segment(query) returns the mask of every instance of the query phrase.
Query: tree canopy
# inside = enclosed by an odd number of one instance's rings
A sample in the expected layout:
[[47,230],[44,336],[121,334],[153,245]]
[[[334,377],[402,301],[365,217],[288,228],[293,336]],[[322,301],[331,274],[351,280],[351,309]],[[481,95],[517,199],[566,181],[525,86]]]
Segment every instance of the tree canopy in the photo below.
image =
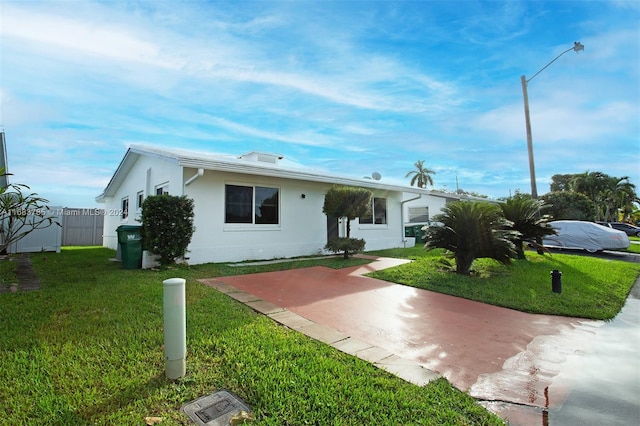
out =
[[[371,207],[371,193],[368,189],[345,186],[335,186],[328,190],[325,196],[323,208],[323,213],[331,217],[339,218],[346,217],[349,222],[368,213]],[[350,235],[350,226],[348,222],[347,227],[347,239]]]
[[364,216],[370,212],[372,195],[369,190],[362,188],[343,186],[334,186],[328,190],[325,196],[323,207],[323,212],[329,217],[333,217],[337,220],[342,217],[347,218],[346,234],[346,238],[338,238],[328,241],[325,248],[336,253],[343,252],[344,258],[347,259],[350,253],[356,253],[364,249],[365,243],[364,239],[358,239],[350,238],[350,222],[358,217]]
[[[630,182],[627,176],[618,178],[599,171],[587,171],[579,174],[557,174],[552,177],[551,190],[554,195],[550,195],[546,198],[555,198],[558,203],[561,198],[565,207],[563,216],[572,210],[584,211],[585,204],[581,202],[579,207],[571,209],[566,209],[566,204],[572,202],[572,198],[564,197],[558,197],[555,193],[573,193],[582,194],[594,204],[593,215],[589,217],[563,217],[569,219],[581,219],[611,221],[616,221],[620,219],[629,220],[632,214],[637,208],[633,203],[640,203],[638,196],[635,190],[635,185]],[[560,216],[553,215],[557,220]]]
[[408,172],[405,176],[405,178],[411,177],[410,186],[417,186],[420,188],[426,188],[427,184],[433,186],[433,182],[432,175],[437,174],[434,170],[424,167],[424,160],[418,160],[414,165],[416,169]]

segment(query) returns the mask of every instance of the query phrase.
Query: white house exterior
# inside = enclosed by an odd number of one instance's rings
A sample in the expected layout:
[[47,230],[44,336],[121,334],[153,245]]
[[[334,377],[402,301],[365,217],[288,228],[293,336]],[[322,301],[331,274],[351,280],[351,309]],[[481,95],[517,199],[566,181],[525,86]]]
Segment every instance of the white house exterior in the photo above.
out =
[[[196,229],[188,249],[187,257],[190,264],[281,258],[321,254],[329,237],[345,235],[345,222],[335,226],[335,219],[327,217],[322,211],[325,193],[335,184],[368,188],[373,193],[373,217],[355,219],[351,224],[351,237],[365,239],[367,250],[403,247],[414,244],[414,239],[405,237],[405,226],[428,221],[428,214],[437,214],[448,198],[424,189],[387,184],[377,180],[332,176],[291,164],[278,155],[254,152],[238,157],[156,148],[136,145],[130,147],[105,190],[95,200],[105,204],[103,246],[117,249],[116,227],[124,224],[136,225],[140,216],[140,206],[145,197],[162,193],[186,196],[194,200],[194,224]],[[427,217],[419,214],[427,210]]]

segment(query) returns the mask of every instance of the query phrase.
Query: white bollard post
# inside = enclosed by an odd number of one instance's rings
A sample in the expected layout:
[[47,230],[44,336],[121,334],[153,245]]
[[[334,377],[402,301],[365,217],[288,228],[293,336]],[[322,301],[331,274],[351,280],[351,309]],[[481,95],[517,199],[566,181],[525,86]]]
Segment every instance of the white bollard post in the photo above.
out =
[[166,377],[173,380],[184,376],[186,372],[186,320],[185,297],[185,284],[186,280],[181,278],[171,278],[163,281],[163,299],[165,359],[166,361]]

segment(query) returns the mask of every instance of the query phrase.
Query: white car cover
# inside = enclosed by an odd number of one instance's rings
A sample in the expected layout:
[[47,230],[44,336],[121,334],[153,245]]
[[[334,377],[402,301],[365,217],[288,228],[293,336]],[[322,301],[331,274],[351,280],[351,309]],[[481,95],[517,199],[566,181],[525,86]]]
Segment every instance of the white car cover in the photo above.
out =
[[543,240],[544,246],[554,246],[558,247],[582,249],[592,252],[594,251],[614,249],[625,249],[629,247],[630,243],[628,236],[624,232],[616,230],[591,222],[567,220],[549,222],[549,225],[556,230],[557,235],[546,236]]

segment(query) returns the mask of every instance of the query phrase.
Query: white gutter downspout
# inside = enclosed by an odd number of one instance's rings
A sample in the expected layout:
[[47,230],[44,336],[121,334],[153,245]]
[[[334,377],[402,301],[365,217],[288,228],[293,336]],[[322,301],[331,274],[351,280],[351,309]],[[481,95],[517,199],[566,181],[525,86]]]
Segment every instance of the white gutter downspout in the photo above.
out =
[[199,168],[196,174],[184,182],[184,186],[188,186],[189,185],[198,178],[204,175],[204,170],[203,168]]
[[404,204],[408,202],[416,200],[422,198],[422,195],[418,195],[417,197],[401,201],[401,231],[402,241],[405,248],[406,248],[406,242],[408,241],[405,236],[404,231]]

